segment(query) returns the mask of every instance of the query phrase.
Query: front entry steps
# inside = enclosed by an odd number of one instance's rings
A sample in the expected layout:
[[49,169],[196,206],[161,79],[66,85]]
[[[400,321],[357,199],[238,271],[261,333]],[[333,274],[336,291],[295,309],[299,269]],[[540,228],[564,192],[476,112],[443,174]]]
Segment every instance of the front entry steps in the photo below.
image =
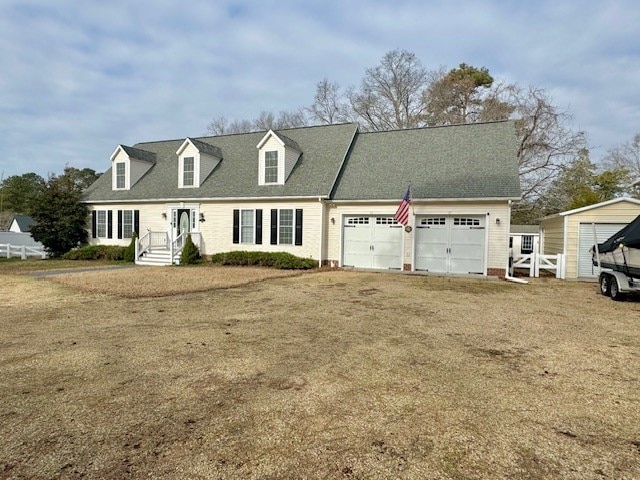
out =
[[138,265],[159,266],[168,266],[174,263],[179,264],[179,258],[175,262],[171,262],[171,254],[169,249],[163,249],[155,248],[151,251],[145,252],[142,256],[137,259],[135,263]]

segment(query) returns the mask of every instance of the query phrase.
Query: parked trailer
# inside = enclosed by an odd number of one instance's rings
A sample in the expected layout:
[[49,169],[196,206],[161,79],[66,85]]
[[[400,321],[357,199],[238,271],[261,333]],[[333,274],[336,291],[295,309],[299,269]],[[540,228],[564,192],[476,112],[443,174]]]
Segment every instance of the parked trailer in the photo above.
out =
[[[621,300],[627,293],[640,293],[640,215],[635,220],[601,244],[595,244],[592,249],[593,264],[598,266],[600,271],[599,280],[600,291],[603,295],[608,296],[615,300]],[[594,225],[594,239],[595,235],[595,223]]]

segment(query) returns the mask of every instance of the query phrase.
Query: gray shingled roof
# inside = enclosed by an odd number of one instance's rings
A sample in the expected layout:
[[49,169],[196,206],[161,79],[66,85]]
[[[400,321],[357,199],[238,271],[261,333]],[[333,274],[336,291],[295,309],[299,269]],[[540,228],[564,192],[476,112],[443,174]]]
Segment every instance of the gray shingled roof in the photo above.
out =
[[411,182],[412,199],[445,199],[520,198],[520,192],[514,122],[509,121],[489,123],[365,133],[359,133],[337,184],[333,198],[337,200],[370,200],[401,199]]
[[274,133],[285,145],[290,147],[298,151],[298,152],[302,152],[301,148],[295,141],[290,138],[279,132],[274,132]]
[[156,157],[154,153],[136,148],[130,147],[124,145],[120,145],[128,156],[135,159],[145,161],[152,163],[156,163]]
[[205,153],[214,156],[218,158],[223,158],[222,151],[217,147],[203,142],[195,139],[189,139],[196,147],[201,153]]
[[10,224],[15,220],[21,232],[30,232],[31,228],[35,223],[35,222],[31,216],[23,215],[17,214],[19,215],[14,215],[12,220]]
[[219,148],[223,159],[218,166],[199,188],[178,189],[178,157],[175,153],[185,139],[136,144],[135,148],[155,154],[156,164],[129,190],[112,191],[111,169],[107,170],[85,193],[84,198],[86,202],[141,200],[162,199],[215,198],[313,196],[328,196],[337,173],[356,130],[356,124],[342,124],[284,130],[286,137],[296,143],[302,154],[285,185],[258,186],[258,155],[256,147],[266,132],[208,137],[202,137],[195,140]]

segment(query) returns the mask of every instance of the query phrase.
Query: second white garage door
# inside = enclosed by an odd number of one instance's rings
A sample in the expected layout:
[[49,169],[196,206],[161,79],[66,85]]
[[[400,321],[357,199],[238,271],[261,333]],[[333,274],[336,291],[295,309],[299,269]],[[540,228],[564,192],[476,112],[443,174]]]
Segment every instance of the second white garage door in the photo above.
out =
[[343,233],[343,265],[359,268],[392,269],[402,269],[402,225],[398,224],[391,216],[348,216],[344,218]]
[[415,246],[415,269],[419,270],[444,273],[464,273],[485,274],[485,247],[486,243],[485,216],[444,216],[432,216],[418,217],[416,223]]

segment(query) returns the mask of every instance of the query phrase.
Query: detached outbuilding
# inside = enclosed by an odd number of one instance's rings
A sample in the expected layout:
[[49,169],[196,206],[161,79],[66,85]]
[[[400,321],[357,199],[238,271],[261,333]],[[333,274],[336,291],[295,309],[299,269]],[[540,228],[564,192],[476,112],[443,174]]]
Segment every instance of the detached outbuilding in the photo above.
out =
[[637,217],[640,213],[640,200],[633,198],[619,198],[584,207],[563,212],[543,218],[540,223],[540,250],[544,255],[563,254],[565,263],[564,270],[566,279],[594,279],[598,276],[597,268],[592,263],[591,247],[597,242],[602,243]]

